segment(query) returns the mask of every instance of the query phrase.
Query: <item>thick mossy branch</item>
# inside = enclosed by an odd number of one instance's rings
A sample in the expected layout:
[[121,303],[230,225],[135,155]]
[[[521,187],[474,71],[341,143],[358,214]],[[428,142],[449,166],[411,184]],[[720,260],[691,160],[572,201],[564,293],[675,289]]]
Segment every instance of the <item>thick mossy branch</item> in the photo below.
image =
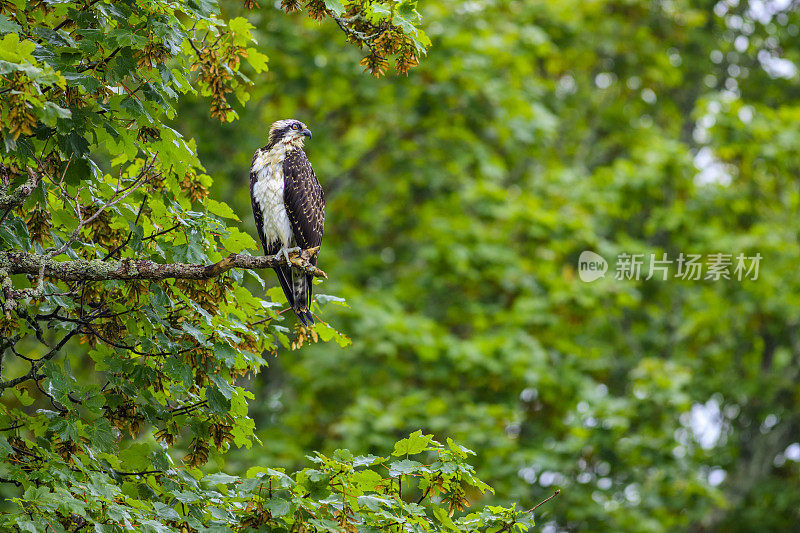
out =
[[[8,312],[16,308],[17,301],[24,298],[38,298],[44,295],[43,277],[48,277],[64,281],[142,280],[187,279],[208,279],[216,277],[233,268],[260,269],[288,264],[283,254],[269,256],[252,256],[240,254],[232,254],[218,262],[210,265],[179,263],[160,264],[149,260],[124,259],[120,260],[84,260],[60,261],[33,253],[11,251],[0,253],[0,289],[4,298],[3,310]],[[289,263],[313,276],[327,278],[326,273],[311,263],[311,258],[319,249],[317,247],[289,253]],[[14,274],[38,275],[38,281],[36,288],[14,289],[9,276]]]
[[[149,260],[124,259],[118,260],[85,260],[59,261],[31,253],[12,251],[0,253],[0,270],[5,270],[7,274],[25,274],[38,275],[44,265],[44,276],[65,281],[97,281],[118,279],[123,280],[136,279],[140,280],[187,279],[208,279],[216,277],[232,268],[261,269],[287,264],[283,255],[265,256],[252,256],[240,254],[232,254],[220,261],[211,265],[179,263],[160,264]],[[289,254],[289,260],[292,266],[299,268],[316,277],[328,277],[323,271],[311,263],[310,259],[319,248],[313,248]]]

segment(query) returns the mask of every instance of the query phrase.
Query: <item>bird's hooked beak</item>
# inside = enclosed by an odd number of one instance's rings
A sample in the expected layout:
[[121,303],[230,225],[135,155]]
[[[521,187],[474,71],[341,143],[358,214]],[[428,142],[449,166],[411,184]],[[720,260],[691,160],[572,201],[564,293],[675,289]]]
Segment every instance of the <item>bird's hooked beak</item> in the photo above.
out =
[[299,133],[309,138],[313,137],[312,136],[312,132],[309,129],[305,128]]

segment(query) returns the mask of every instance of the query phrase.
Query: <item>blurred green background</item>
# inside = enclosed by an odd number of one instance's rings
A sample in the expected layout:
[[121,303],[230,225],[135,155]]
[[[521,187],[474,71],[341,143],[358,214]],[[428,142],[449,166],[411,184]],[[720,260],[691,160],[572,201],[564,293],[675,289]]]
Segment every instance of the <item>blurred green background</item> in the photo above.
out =
[[[256,424],[263,446],[228,454],[229,471],[257,464],[293,468],[305,463],[305,453],[346,447],[356,453],[385,452],[395,440],[416,429],[455,439],[477,451],[476,470],[498,492],[482,502],[516,502],[528,508],[561,487],[561,495],[542,509],[542,531],[787,531],[800,529],[800,308],[798,267],[800,171],[800,93],[797,1],[619,1],[427,0],[419,6],[433,47],[409,75],[376,79],[361,73],[360,57],[329,19],[322,25],[264,2],[259,10],[243,12],[239,2],[223,2],[227,16],[246,15],[269,62],[269,73],[255,76],[253,97],[237,122],[220,126],[208,120],[205,102],[183,102],[176,127],[197,140],[200,157],[215,180],[211,196],[229,202],[254,237],[247,171],[254,149],[265,144],[270,122],[291,116],[307,123],[314,134],[306,149],[326,192],[327,222],[320,264],[331,277],[316,292],[346,297],[349,307],[325,304],[320,315],[354,340],[348,350],[329,343],[279,354],[252,383]],[[682,280],[673,264],[667,280],[646,277],[650,254],[675,260],[681,254],[762,254],[758,278],[721,280]],[[591,249],[610,261],[606,277],[588,284],[578,278],[578,256]],[[646,255],[640,280],[615,280],[615,260],[621,253]]]

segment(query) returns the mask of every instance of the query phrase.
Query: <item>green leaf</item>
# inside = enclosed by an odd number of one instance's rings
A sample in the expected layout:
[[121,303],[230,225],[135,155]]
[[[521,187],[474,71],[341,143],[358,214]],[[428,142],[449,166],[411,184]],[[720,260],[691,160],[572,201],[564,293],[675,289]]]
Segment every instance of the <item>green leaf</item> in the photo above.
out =
[[166,520],[176,521],[180,520],[180,517],[173,507],[158,501],[154,501],[152,504],[153,508],[158,516]]
[[219,414],[225,414],[231,409],[231,400],[225,397],[225,396],[217,387],[206,387],[206,398],[208,402],[209,408],[212,412]]
[[365,469],[353,473],[350,479],[353,484],[361,490],[368,491],[373,491],[385,480],[382,476],[373,470]]
[[148,41],[146,37],[133,33],[129,28],[119,28],[121,29],[116,29],[109,32],[109,36],[115,39],[119,46],[126,47],[132,47],[136,48],[143,47]]
[[191,387],[193,380],[193,376],[191,368],[188,364],[178,357],[172,356],[165,360],[164,365],[164,372],[169,378],[183,383],[186,388]]
[[239,353],[227,343],[223,342],[215,342],[213,348],[214,356],[220,361],[224,363],[227,368],[234,368],[236,364]]
[[437,505],[432,507],[433,514],[438,522],[444,525],[446,529],[452,531],[457,532],[461,531],[452,520],[449,515],[447,510],[442,507]]
[[333,328],[328,323],[320,322],[316,322],[312,327],[319,336],[322,341],[327,342],[334,339],[340,347],[345,347],[351,343],[350,339]]
[[28,390],[26,389],[13,388],[12,390],[15,396],[20,403],[24,406],[29,406],[35,401],[29,394]]
[[212,381],[217,387],[224,397],[229,400],[233,398],[234,388],[227,379],[222,376],[218,373],[213,373],[210,377]]
[[51,361],[47,361],[43,367],[44,375],[49,378],[47,386],[47,390],[50,395],[54,397],[56,401],[65,406],[72,406],[69,396],[72,391],[76,381],[74,377],[65,371],[65,369]]
[[109,453],[114,451],[115,438],[113,436],[111,427],[107,419],[103,419],[101,418],[86,426],[85,431],[86,435],[93,447],[96,447],[99,451]]
[[446,440],[448,447],[459,457],[463,459],[470,455],[476,455],[474,451],[458,444],[449,437]]
[[428,448],[432,440],[432,436],[428,435],[423,435],[421,429],[414,432],[407,438],[401,440],[396,443],[392,455],[397,456],[411,455],[423,452]]
[[150,445],[146,443],[133,443],[126,449],[120,451],[119,456],[121,463],[121,467],[129,471],[140,471],[149,470],[150,464],[149,455],[151,451]]
[[370,454],[365,456],[357,456],[353,458],[353,466],[357,468],[363,466],[373,465],[384,461],[385,458]]
[[260,52],[256,49],[251,47],[246,49],[248,62],[254,68],[256,72],[260,73],[268,70],[268,56]]
[[234,439],[234,444],[240,447],[244,446],[248,448],[252,447],[252,437],[255,424],[252,419],[246,418],[239,418],[232,432]]
[[398,25],[405,34],[411,36],[416,36],[417,30],[413,23],[399,13],[395,13],[395,15],[392,20]]
[[257,467],[259,466],[249,468],[246,473],[246,478],[261,478],[265,476],[276,478],[278,485],[279,486],[284,488],[292,486],[294,482],[286,473],[281,470],[264,467]]
[[186,3],[192,10],[203,17],[209,17],[217,8],[217,0],[190,0]]
[[345,12],[345,8],[341,1],[342,0],[324,0],[325,5],[327,9],[331,10],[337,17],[341,16]]
[[318,293],[314,295],[315,301],[321,305],[332,302],[343,306],[348,308],[345,298],[340,297],[332,295]]
[[274,498],[267,501],[266,507],[272,514],[274,517],[278,517],[285,516],[289,514],[291,510],[291,503],[281,498]]
[[22,29],[17,23],[11,20],[3,14],[0,14],[0,34],[5,34],[11,32],[18,32]]
[[206,339],[203,331],[199,328],[185,321],[182,325],[182,330],[188,334],[197,341],[200,345],[206,345]]
[[240,253],[245,250],[249,249],[253,250],[258,248],[258,246],[254,240],[249,234],[242,232],[236,228],[228,228],[229,233],[228,237],[223,240],[222,243],[226,250],[232,253]]
[[220,484],[228,484],[237,481],[239,477],[220,472],[205,476],[202,480],[213,485]]
[[394,461],[389,464],[389,476],[395,476],[403,474],[409,474],[418,472],[422,470],[428,470],[420,462],[407,459]]
[[73,161],[70,165],[74,164],[76,160],[81,159],[89,152],[89,144],[84,136],[75,131],[72,131],[62,138],[60,138],[60,142],[62,142],[62,149],[68,156],[72,156]]
[[41,528],[37,527],[36,523],[30,520],[21,520],[16,523],[16,527],[18,527],[20,531],[26,531],[30,533],[42,533],[47,530],[45,526]]
[[36,46],[33,41],[28,40],[20,41],[20,36],[15,33],[10,33],[0,40],[0,60],[8,61],[14,63],[19,63],[23,61],[27,61],[31,63],[35,63],[35,59],[31,56]]
[[5,221],[0,227],[0,244],[4,248],[13,248],[27,251],[30,247],[30,236],[26,225],[23,220],[16,218],[12,218]]
[[187,491],[173,491],[172,494],[178,501],[186,504],[190,504],[200,500],[202,498],[195,493]]
[[381,498],[377,496],[371,495],[362,495],[357,497],[358,505],[366,508],[372,511],[380,511],[382,507],[392,507],[393,501],[387,498]]
[[7,457],[8,455],[13,453],[13,449],[8,442],[7,438],[3,435],[0,435],[0,457]]
[[72,114],[70,110],[61,107],[51,102],[46,102],[43,108],[42,117],[45,123],[51,126],[55,125],[58,118],[66,119],[71,118]]
[[[73,185],[86,181],[88,181],[91,176],[91,168],[88,160],[81,158],[74,158],[66,164],[62,172],[68,184]],[[79,145],[82,138],[78,136],[76,141]]]
[[233,40],[234,44],[240,46],[249,43],[252,39],[251,30],[256,28],[244,17],[237,17],[230,20],[228,24],[231,31],[234,36]]
[[227,203],[217,201],[210,198],[207,201],[207,207],[209,212],[220,217],[232,219],[238,221],[240,220],[236,214]]

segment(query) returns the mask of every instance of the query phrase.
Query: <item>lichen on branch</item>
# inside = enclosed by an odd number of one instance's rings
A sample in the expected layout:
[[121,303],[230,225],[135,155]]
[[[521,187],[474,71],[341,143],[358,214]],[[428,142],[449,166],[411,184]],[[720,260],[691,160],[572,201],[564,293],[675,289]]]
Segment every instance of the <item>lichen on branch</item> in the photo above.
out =
[[[253,270],[274,267],[287,264],[286,258],[281,254],[269,256],[253,256],[242,254],[232,254],[214,264],[169,263],[163,264],[148,260],[127,259],[103,261],[99,260],[84,260],[60,261],[37,254],[17,251],[0,252],[0,274],[5,301],[4,310],[10,310],[16,306],[16,300],[27,297],[41,297],[41,283],[37,289],[14,289],[8,276],[15,274],[39,275],[64,281],[144,280],[156,281],[167,279],[177,279],[200,280],[214,278],[233,268]],[[327,278],[326,273],[310,262],[319,247],[289,253],[289,263],[313,276]]]

